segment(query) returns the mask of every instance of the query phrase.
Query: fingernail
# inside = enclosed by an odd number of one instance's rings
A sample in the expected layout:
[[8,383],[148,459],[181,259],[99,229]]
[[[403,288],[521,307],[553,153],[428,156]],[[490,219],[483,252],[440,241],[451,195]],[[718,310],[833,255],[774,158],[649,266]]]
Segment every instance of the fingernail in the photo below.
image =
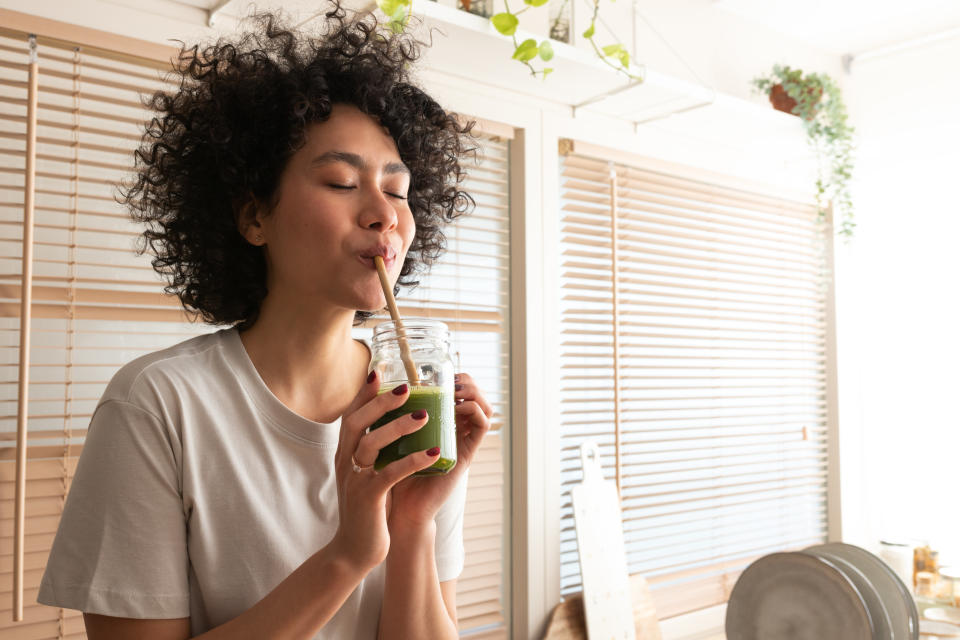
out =
[[438,447],[434,447],[427,450],[426,453],[429,457],[434,457],[440,454],[440,448]]
[[408,385],[405,383],[398,386],[392,390],[393,394],[398,396],[402,395],[407,392]]
[[460,380],[460,374],[455,374],[454,376],[454,380],[455,382]]
[[372,383],[376,376],[376,372],[375,370],[370,372],[366,380],[367,384]]
[[424,409],[418,409],[410,414],[414,420],[419,420],[423,419],[427,417],[427,411]]
[[463,389],[463,385],[461,384],[455,384],[454,389],[456,391],[460,391]]

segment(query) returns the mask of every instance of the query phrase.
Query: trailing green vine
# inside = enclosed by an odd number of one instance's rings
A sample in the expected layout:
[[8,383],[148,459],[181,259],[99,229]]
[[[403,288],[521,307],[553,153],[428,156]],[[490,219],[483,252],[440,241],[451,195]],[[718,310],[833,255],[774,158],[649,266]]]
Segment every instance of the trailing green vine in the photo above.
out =
[[[594,0],[594,8],[589,27],[583,32],[582,36],[589,41],[595,52],[602,61],[616,70],[625,74],[632,80],[642,82],[643,78],[640,76],[635,76],[629,72],[630,60],[630,55],[626,48],[619,42],[600,48],[595,41],[596,23],[599,14],[600,0]],[[619,66],[610,62],[609,58],[614,58],[619,62]]]
[[[489,17],[491,23],[500,34],[512,38],[514,47],[512,58],[525,65],[534,77],[540,75],[544,80],[555,69],[546,65],[539,69],[532,63],[538,58],[543,62],[549,62],[554,56],[552,41],[549,37],[539,41],[535,38],[528,38],[521,41],[517,38],[516,32],[519,24],[518,16],[531,9],[545,6],[550,2],[563,2],[560,12],[570,0],[523,0],[525,6],[516,12],[511,11],[508,0],[504,0],[506,10]],[[622,43],[618,42],[601,47],[595,40],[596,26],[600,8],[600,0],[594,0],[594,8],[589,27],[582,34],[583,38],[589,41],[597,56],[607,65],[637,82],[643,82],[643,77],[630,72],[631,59],[629,51]],[[412,0],[377,0],[378,7],[387,17],[390,28],[396,32],[403,31],[407,26],[412,10]]]
[[816,182],[816,198],[820,220],[824,221],[831,200],[838,219],[837,234],[848,239],[852,237],[856,226],[850,189],[853,167],[853,140],[854,128],[848,124],[848,115],[839,86],[826,74],[814,73],[804,74],[800,69],[792,69],[788,66],[775,65],[769,75],[754,78],[753,85],[757,91],[767,94],[778,108],[778,94],[783,92],[797,104],[790,111],[800,117],[809,143],[814,150],[818,159],[818,176]]

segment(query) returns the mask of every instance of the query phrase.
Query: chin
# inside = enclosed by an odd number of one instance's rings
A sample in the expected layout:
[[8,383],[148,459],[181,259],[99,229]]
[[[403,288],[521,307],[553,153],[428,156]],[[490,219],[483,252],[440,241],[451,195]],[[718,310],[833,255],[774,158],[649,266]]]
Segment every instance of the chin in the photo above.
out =
[[375,313],[384,310],[386,306],[386,304],[381,293],[379,296],[373,298],[369,297],[364,297],[358,301],[353,307],[356,311]]

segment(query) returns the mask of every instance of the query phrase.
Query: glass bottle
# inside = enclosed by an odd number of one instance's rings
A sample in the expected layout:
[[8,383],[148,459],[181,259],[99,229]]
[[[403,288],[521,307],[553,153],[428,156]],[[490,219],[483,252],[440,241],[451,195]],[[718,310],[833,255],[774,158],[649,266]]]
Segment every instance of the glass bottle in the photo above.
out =
[[400,340],[394,321],[382,322],[373,331],[371,369],[378,372],[381,382],[380,393],[385,393],[404,383],[410,384],[410,395],[402,407],[388,413],[370,427],[372,431],[394,419],[420,409],[426,409],[429,420],[420,430],[401,437],[381,450],[374,466],[377,470],[411,453],[439,447],[441,453],[432,466],[418,472],[414,475],[432,475],[445,474],[456,465],[457,453],[454,411],[454,368],[449,352],[449,330],[445,323],[429,319],[408,318],[402,322],[405,337],[419,380],[416,384],[409,380],[401,354]]
[[550,38],[559,42],[571,43],[572,3],[568,0],[552,0],[548,5],[549,33]]
[[942,586],[941,594],[950,606],[960,608],[960,567],[942,567],[940,571],[940,578]]

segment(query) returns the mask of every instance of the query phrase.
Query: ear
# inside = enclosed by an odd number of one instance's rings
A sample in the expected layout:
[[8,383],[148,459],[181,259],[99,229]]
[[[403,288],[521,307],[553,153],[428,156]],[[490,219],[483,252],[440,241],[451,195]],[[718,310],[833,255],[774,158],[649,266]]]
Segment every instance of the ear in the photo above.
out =
[[259,206],[255,198],[251,194],[245,201],[235,206],[235,217],[238,231],[251,245],[258,246],[263,246],[267,243],[262,223],[263,219]]

